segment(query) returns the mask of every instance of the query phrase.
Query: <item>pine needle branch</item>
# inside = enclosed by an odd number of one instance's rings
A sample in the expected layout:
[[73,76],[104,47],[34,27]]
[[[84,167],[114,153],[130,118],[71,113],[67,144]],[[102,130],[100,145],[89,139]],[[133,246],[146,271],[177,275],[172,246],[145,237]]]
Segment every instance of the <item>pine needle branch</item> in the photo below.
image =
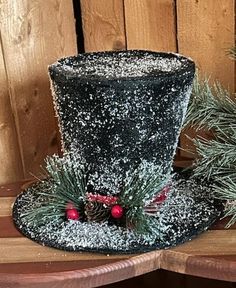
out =
[[46,170],[49,183],[47,187],[43,180],[41,184],[41,189],[35,192],[36,199],[34,204],[34,208],[29,210],[24,216],[27,220],[35,225],[41,225],[51,217],[53,216],[59,218],[65,214],[66,205],[70,202],[79,210],[80,210],[84,200],[86,191],[86,174],[84,166],[74,153],[67,153],[61,158],[56,155],[46,158]]
[[201,82],[197,76],[194,82],[193,91],[188,109],[184,126],[185,128],[188,124],[193,127],[197,130],[204,128],[204,129],[218,131],[218,132],[223,131],[230,133],[236,128],[236,102],[231,99],[230,93],[226,90],[218,83],[217,83],[211,87],[207,78]]
[[235,60],[236,58],[236,47],[232,47],[232,48],[228,50],[228,54],[231,58]]
[[222,137],[218,137],[212,140],[208,140],[203,138],[199,138],[193,141],[195,142],[197,154],[201,156],[197,159],[194,166],[195,166],[194,172],[195,176],[207,179],[208,180],[212,179],[217,180],[220,176],[221,180],[229,175],[236,181],[236,160],[235,153],[236,143],[233,143],[230,138],[225,138],[223,142]]
[[148,163],[144,161],[135,171],[129,171],[126,178],[124,187],[119,199],[120,204],[125,207],[128,207],[127,215],[126,216],[129,223],[134,226],[136,231],[140,233],[147,233],[151,229],[152,217],[148,216],[144,211],[144,206],[153,199],[153,198],[158,192],[162,190],[166,184],[169,179],[170,174],[164,175],[161,172],[160,168]]
[[[232,217],[225,227],[229,227],[236,222],[236,100],[218,83],[210,87],[208,79],[200,82],[198,78],[195,80],[192,97],[188,108],[187,117],[185,123],[185,128],[188,124],[197,130],[201,129],[210,130],[214,135],[214,139],[208,140],[200,137],[192,141],[194,141],[199,158],[194,162],[194,175],[203,179],[212,180],[214,184],[213,187],[216,197],[226,201],[225,212],[225,217],[230,216]],[[234,47],[228,53],[236,60],[236,48]]]
[[224,214],[224,218],[230,216],[231,218],[226,225],[226,228],[228,228],[236,222],[236,181],[230,177],[226,177],[225,179],[220,179],[213,187],[218,198],[226,201]]

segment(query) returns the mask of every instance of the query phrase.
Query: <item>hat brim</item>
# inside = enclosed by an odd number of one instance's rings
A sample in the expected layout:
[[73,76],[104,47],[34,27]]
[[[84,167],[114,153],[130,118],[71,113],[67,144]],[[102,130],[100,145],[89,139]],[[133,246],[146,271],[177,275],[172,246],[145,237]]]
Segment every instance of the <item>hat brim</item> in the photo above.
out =
[[[221,214],[222,206],[219,202],[215,200],[211,194],[209,185],[192,179],[187,179],[181,174],[173,180],[172,187],[165,202],[159,207],[158,217],[153,220],[157,223],[157,229],[144,235],[135,233],[132,229],[121,228],[107,223],[82,222],[69,220],[59,221],[55,218],[40,226],[35,225],[27,221],[23,216],[27,211],[33,207],[35,195],[30,187],[23,191],[17,198],[13,207],[13,219],[16,227],[22,234],[40,244],[50,247],[61,249],[67,251],[80,251],[103,253],[117,253],[122,254],[127,253],[137,253],[172,247],[190,240],[209,228]],[[41,185],[39,183],[34,185],[34,190],[41,189]]]

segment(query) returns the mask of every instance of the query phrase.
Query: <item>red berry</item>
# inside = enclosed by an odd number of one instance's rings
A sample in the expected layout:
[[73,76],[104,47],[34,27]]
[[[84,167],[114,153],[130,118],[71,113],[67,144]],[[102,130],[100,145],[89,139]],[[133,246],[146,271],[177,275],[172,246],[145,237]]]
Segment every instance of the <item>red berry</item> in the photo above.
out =
[[66,216],[68,220],[78,220],[80,216],[78,210],[74,208],[66,210]]
[[74,204],[72,202],[68,202],[66,206],[66,210],[73,209],[75,208]]
[[118,219],[122,217],[123,215],[123,208],[119,205],[114,205],[111,210],[111,214],[113,218]]

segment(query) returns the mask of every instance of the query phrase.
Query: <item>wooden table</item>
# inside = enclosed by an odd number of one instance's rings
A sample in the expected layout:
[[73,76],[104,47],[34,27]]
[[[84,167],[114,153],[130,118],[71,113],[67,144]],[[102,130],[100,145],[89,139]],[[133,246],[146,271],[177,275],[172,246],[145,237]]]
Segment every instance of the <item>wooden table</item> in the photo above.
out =
[[83,253],[66,252],[42,246],[24,237],[15,229],[11,216],[11,208],[16,195],[20,192],[23,182],[7,185],[0,187],[0,287],[18,287],[27,288],[32,287],[36,288],[57,287],[95,287],[119,281],[133,277],[159,269],[163,269],[175,272],[215,279],[230,281],[236,281],[236,226],[229,230],[223,230],[224,223],[221,221],[217,223],[208,231],[202,234],[194,240],[188,242],[175,248],[167,250],[155,251],[138,255],[106,255]]

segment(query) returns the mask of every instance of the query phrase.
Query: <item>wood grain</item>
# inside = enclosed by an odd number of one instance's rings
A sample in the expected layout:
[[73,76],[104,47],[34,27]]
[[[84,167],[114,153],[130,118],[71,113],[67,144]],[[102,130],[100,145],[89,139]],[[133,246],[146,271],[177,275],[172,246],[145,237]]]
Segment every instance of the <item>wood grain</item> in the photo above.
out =
[[23,169],[22,162],[18,140],[17,135],[14,118],[12,111],[11,102],[11,98],[5,66],[2,50],[1,41],[1,33],[0,35],[0,97],[0,104],[1,102],[0,111],[0,163],[5,164],[1,166],[0,179],[0,184],[5,183],[12,181],[16,181],[23,178]]
[[125,22],[127,41],[127,49],[146,49],[156,51],[172,51],[176,52],[176,34],[175,11],[175,0],[124,0],[125,14]]
[[[177,0],[177,21],[178,43],[178,52],[190,57],[195,61],[200,74],[203,77],[209,77],[213,81],[218,81],[226,88],[233,92],[235,91],[235,62],[227,56],[227,50],[235,45],[235,1],[229,0],[220,1],[222,0],[196,0],[192,1],[186,0]],[[191,141],[183,134],[187,134],[190,138],[194,138],[197,135],[191,130],[185,130],[181,137],[181,147],[185,150],[194,150],[192,141]],[[181,150],[181,156],[192,157],[189,153]]]
[[[27,179],[29,180],[24,180],[7,184],[1,185],[0,186],[0,197],[9,197],[15,196],[19,194],[22,190],[23,185],[32,181],[32,179]],[[0,199],[1,202],[1,198]]]
[[229,281],[236,281],[236,261],[229,261],[222,259],[218,259],[207,257],[203,257],[194,255],[190,255],[187,253],[181,253],[174,251],[170,250],[166,250],[162,255],[161,260],[161,268],[167,270],[185,274],[197,276],[214,279]]
[[45,287],[43,288],[50,287],[95,287],[119,281],[158,269],[160,265],[159,262],[160,256],[160,252],[156,251],[156,252],[149,253],[138,256],[133,257],[130,259],[119,261],[107,265],[103,265],[99,267],[99,274],[97,268],[84,269],[71,271],[58,273],[38,274],[23,275],[11,274],[11,275],[2,273],[1,276],[0,281],[4,286],[2,287],[10,287],[6,285],[10,285],[17,283],[18,287]]
[[23,237],[23,236],[16,228],[13,222],[13,220],[11,216],[7,216],[5,217],[0,217],[0,238],[4,238],[19,237]]
[[235,44],[235,1],[229,0],[220,1],[222,0],[199,0],[195,1],[183,0],[177,0],[177,14],[178,42],[179,52],[191,57],[195,60],[200,71],[200,73],[210,76],[215,80],[219,80],[224,86],[234,92],[235,88],[235,63],[226,54],[226,50],[234,46]]
[[123,259],[127,258],[127,255],[111,255],[107,256],[107,255],[98,254],[94,257],[95,254],[85,253],[69,252],[65,252],[60,250],[42,246],[31,240],[25,237],[16,237],[12,238],[0,238],[0,253],[1,257],[0,259],[0,263],[19,263],[32,262],[63,261],[82,260],[101,259],[105,259],[108,257],[111,259]]
[[126,44],[124,22],[123,0],[92,0],[94,1],[81,0],[81,12],[83,27],[85,52],[96,51],[122,50],[126,49]]
[[[51,154],[58,151],[57,132],[47,71],[47,66],[58,58],[66,55],[75,54],[76,50],[75,31],[72,4],[71,0],[67,1],[53,0],[46,1],[40,0],[24,1],[5,0],[1,1],[0,18],[0,29],[3,55],[11,99],[11,107],[13,116],[14,116],[25,177],[29,177],[30,173],[37,174],[46,155]],[[13,164],[18,165],[18,159],[16,158]],[[12,171],[8,170],[11,176]]]
[[108,257],[104,259],[82,259],[71,261],[58,261],[52,262],[54,261],[42,262],[36,262],[14,263],[0,263],[0,275],[1,277],[1,273],[9,273],[10,270],[12,275],[13,274],[20,274],[39,273],[43,273],[48,272],[46,273],[59,272],[70,271],[91,268],[96,267],[108,264],[113,263],[117,260],[115,260]]
[[177,247],[173,248],[173,251],[180,252],[191,255],[228,255],[232,255],[236,254],[236,230],[230,230],[213,230],[207,231],[198,236],[194,241],[189,241]]
[[[234,255],[211,255],[210,258],[213,259],[223,260],[227,260],[231,262],[236,262],[236,254]],[[202,255],[198,257],[204,258],[208,258],[207,259],[210,257]]]
[[0,217],[6,216],[10,216],[12,212],[12,207],[14,203],[15,199],[15,197],[1,197],[0,200]]

